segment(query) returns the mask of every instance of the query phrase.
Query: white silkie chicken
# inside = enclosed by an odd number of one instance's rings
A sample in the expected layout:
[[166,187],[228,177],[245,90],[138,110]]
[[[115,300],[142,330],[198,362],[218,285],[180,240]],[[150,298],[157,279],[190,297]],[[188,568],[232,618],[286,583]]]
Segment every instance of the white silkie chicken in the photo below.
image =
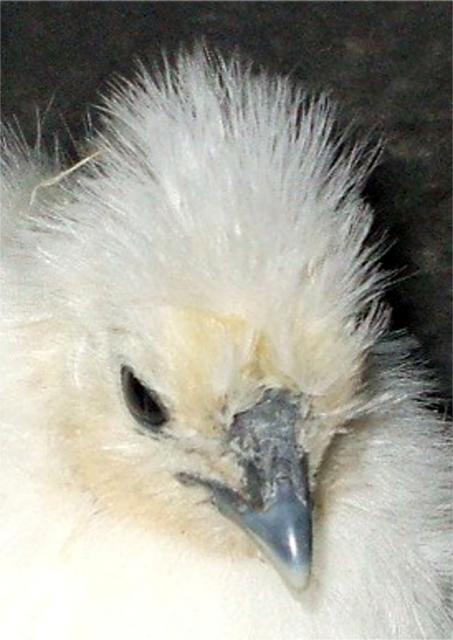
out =
[[385,336],[389,316],[380,300],[383,278],[376,266],[376,252],[365,245],[372,214],[359,195],[371,162],[360,149],[334,137],[332,109],[326,99],[308,99],[286,79],[252,74],[236,62],[226,63],[200,52],[180,58],[175,68],[127,82],[106,103],[104,129],[91,139],[96,153],[83,165],[66,172],[37,153],[23,151],[10,135],[5,143],[2,208],[2,362],[0,635],[4,640],[39,639],[261,640],[446,638],[451,629],[445,600],[450,569],[449,532],[449,462],[441,423],[423,405],[427,385],[411,364],[404,339]]

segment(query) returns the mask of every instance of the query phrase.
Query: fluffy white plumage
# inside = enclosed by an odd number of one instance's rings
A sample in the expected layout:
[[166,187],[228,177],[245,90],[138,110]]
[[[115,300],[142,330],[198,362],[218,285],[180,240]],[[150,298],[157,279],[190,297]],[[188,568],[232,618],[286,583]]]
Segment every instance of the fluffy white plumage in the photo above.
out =
[[[358,193],[369,166],[362,150],[334,139],[332,108],[325,99],[309,100],[285,79],[253,75],[237,63],[211,62],[201,52],[180,58],[176,71],[141,76],[115,93],[106,103],[104,130],[90,141],[97,153],[93,161],[61,178],[61,167],[6,137],[2,201],[2,365],[0,630],[2,638],[125,638],[262,640],[444,638],[451,632],[444,596],[450,573],[449,534],[450,474],[442,424],[422,406],[427,385],[411,364],[404,339],[385,336],[388,314],[378,300],[383,279],[376,266],[376,252],[365,247],[372,215]],[[310,586],[296,597],[241,530],[215,510],[204,487],[185,487],[174,476],[181,471],[215,478],[241,489],[241,472],[228,450],[228,431],[233,415],[254,405],[265,387],[286,387],[300,394],[305,416],[296,437],[309,456],[314,508],[314,554]],[[127,363],[164,402],[171,416],[168,438],[153,438],[138,432],[122,395],[119,369]]]

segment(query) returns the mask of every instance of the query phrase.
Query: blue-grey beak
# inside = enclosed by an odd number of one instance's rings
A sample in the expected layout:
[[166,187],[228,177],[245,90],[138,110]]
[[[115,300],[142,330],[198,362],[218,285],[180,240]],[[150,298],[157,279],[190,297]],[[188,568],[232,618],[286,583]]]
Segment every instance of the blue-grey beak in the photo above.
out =
[[215,503],[221,513],[239,525],[256,543],[280,574],[289,587],[297,591],[304,589],[308,583],[311,567],[312,539],[311,509],[308,502],[301,500],[290,482],[281,480],[276,486],[274,495],[262,509],[252,507],[230,490],[226,490],[222,487],[211,487]]
[[296,425],[301,419],[299,403],[287,390],[270,389],[265,392],[260,402],[250,409],[236,416],[231,428],[230,445],[244,470],[244,488],[240,493],[221,483],[181,474],[181,481],[205,485],[210,490],[214,504],[222,514],[240,526],[255,542],[280,574],[290,588],[299,591],[306,587],[310,576],[312,552],[312,516],[306,455],[296,443]]

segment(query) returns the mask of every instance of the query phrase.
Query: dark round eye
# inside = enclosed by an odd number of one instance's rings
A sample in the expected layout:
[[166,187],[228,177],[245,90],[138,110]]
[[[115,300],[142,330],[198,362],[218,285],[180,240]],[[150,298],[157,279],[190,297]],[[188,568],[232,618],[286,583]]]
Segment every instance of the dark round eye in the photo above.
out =
[[164,423],[168,422],[168,414],[166,409],[155,392],[149,389],[137,378],[129,367],[123,366],[121,369],[121,377],[123,393],[128,407],[134,418],[147,428],[154,432],[158,432]]

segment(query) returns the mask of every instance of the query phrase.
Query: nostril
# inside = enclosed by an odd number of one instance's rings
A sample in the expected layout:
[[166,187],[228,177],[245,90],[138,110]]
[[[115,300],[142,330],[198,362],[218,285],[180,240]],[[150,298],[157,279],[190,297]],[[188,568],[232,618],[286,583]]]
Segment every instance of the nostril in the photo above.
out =
[[264,478],[257,467],[254,462],[249,460],[244,464],[244,476],[245,490],[247,494],[247,498],[252,508],[259,510],[263,508],[264,504],[262,491]]

